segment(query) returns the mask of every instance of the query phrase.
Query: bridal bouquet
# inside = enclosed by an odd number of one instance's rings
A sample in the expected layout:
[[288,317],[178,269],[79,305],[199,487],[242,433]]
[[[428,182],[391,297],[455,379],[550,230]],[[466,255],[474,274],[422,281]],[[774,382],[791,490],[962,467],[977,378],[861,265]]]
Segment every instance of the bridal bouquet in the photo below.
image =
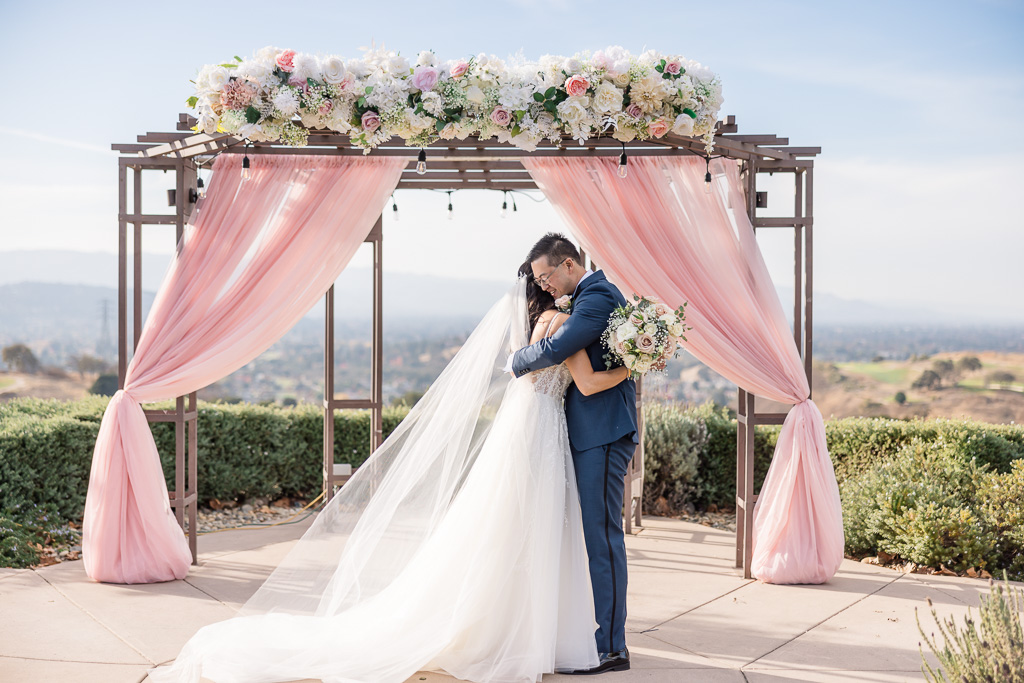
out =
[[667,361],[676,356],[681,342],[685,341],[685,303],[674,311],[656,299],[634,295],[634,301],[615,309],[601,340],[609,351],[604,357],[608,369],[621,362],[630,372],[630,378],[635,379],[652,370],[659,371],[664,370]]

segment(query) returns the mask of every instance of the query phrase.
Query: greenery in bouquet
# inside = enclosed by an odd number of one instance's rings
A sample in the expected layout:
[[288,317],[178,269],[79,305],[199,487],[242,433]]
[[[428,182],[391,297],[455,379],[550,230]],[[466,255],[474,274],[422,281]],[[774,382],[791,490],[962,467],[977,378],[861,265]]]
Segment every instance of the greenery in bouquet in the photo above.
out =
[[669,360],[677,355],[682,342],[686,341],[685,332],[688,328],[684,324],[686,303],[674,310],[656,299],[634,295],[634,301],[615,309],[602,336],[602,342],[609,351],[604,356],[606,367],[625,366],[630,372],[630,377],[636,379],[650,372],[663,370]]
[[559,145],[564,134],[581,142],[605,134],[624,142],[662,137],[669,132],[702,139],[709,154],[713,148],[715,127],[722,101],[720,78],[701,64],[677,55],[648,51],[636,56],[617,46],[567,57],[548,55],[533,63],[518,57],[508,61],[483,53],[468,59],[440,61],[432,51],[421,51],[414,62],[385,48],[367,50],[361,58],[345,60],[333,55],[316,55],[266,46],[251,56],[203,66],[195,80],[195,93],[187,99],[197,118],[196,130],[210,134],[223,131],[256,141],[280,142],[292,146],[305,146],[309,129],[328,129],[349,135],[351,142],[367,151],[397,135],[413,146],[477,135],[532,151],[545,139]]

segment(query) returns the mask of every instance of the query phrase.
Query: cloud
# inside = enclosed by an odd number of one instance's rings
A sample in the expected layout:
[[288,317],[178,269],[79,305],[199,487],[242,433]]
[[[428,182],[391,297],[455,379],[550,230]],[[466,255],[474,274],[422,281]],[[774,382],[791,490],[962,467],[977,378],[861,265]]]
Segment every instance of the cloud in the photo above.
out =
[[31,131],[0,126],[0,134],[9,135],[30,139],[49,144],[99,153],[109,156],[113,156],[117,154],[112,150],[99,145],[94,145],[76,140],[56,137],[45,135]]

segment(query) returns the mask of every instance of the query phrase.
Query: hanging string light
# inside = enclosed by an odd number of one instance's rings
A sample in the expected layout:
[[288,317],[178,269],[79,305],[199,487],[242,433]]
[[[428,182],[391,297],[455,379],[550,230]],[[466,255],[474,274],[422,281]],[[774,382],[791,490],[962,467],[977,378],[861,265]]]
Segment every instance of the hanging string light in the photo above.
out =
[[427,169],[426,164],[426,155],[425,148],[421,148],[421,149],[418,155],[416,167],[416,173],[420,175],[424,175]]
[[392,208],[393,212],[392,211],[393,220],[397,222],[399,219],[399,214],[397,204],[394,198],[394,196],[392,193],[391,197],[393,204]]
[[508,192],[507,190],[503,192],[503,201],[501,210],[500,215],[502,219],[507,218],[508,214],[508,203],[507,198]]
[[628,174],[628,169],[627,165],[628,161],[626,153],[625,145],[626,144],[622,143],[622,150],[621,154],[619,158],[618,175],[621,178],[626,178]]
[[205,183],[202,177],[197,173],[197,181],[198,195],[200,199],[205,199],[206,195]]
[[448,196],[447,216],[448,220],[453,220],[453,207],[451,199],[452,191],[448,190],[447,192]]
[[242,162],[242,166],[241,177],[243,181],[247,181],[251,178],[250,167],[250,161],[247,155],[247,150],[250,144],[246,143],[246,152]]
[[517,212],[517,208],[515,200],[514,194],[513,192],[512,197],[513,213]]
[[705,183],[704,188],[704,194],[710,194],[712,189],[712,176],[710,172],[710,164],[711,156],[705,156],[706,166],[706,172],[704,180]]

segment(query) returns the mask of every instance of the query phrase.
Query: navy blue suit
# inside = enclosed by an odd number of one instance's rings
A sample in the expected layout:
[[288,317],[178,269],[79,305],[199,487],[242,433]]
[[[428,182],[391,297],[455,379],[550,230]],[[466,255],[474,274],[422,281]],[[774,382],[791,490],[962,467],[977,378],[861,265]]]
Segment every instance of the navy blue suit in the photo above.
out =
[[[626,560],[622,522],[624,479],[637,442],[636,389],[633,380],[626,380],[607,390],[585,397],[573,383],[565,393],[565,409],[574,467],[578,487],[598,625],[595,635],[599,653],[615,652],[625,648],[626,586]],[[600,270],[580,282],[572,300],[571,315],[553,335],[514,353],[513,370],[516,377],[560,363],[584,348],[595,371],[607,370],[603,356],[607,351],[600,340],[614,309],[626,302],[623,297]]]

